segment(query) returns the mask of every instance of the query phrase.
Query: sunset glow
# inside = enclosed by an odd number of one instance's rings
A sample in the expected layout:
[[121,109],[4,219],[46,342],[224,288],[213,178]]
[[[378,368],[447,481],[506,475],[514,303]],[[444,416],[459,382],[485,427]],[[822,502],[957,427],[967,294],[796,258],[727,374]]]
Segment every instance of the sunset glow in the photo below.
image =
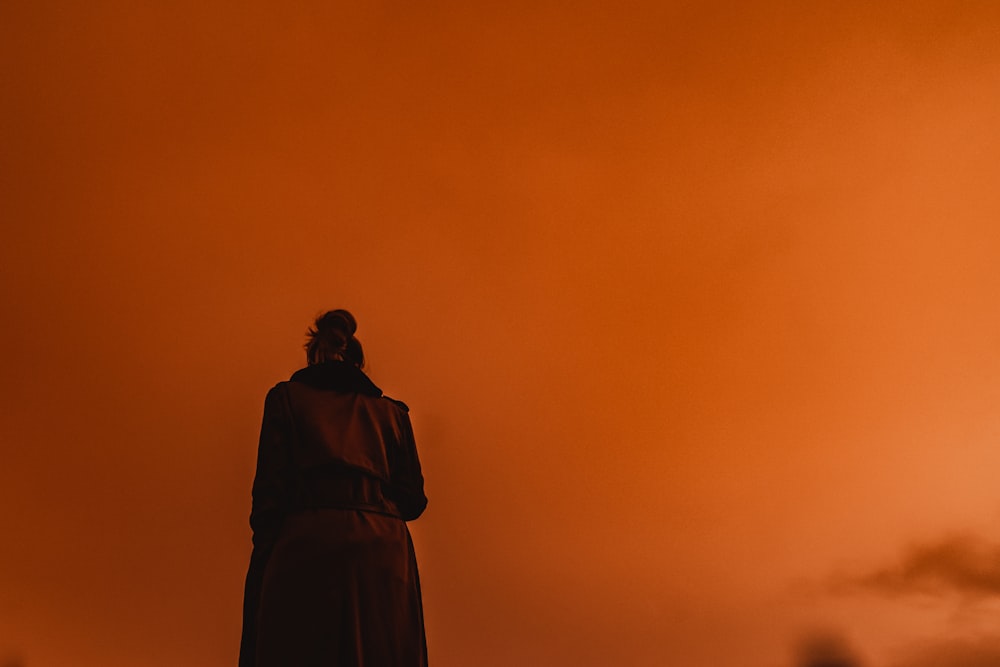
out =
[[371,377],[388,395],[408,402],[426,479],[428,511],[411,525],[420,565],[430,663],[436,667],[800,667],[813,646],[840,645],[863,667],[953,667],[971,655],[1000,662],[1000,308],[1000,4],[985,2],[274,3],[9,2],[0,4],[0,221],[0,345],[6,352],[0,432],[0,667],[222,667],[236,662],[256,442],[265,392],[304,364],[304,330],[323,309],[347,308],[356,315]]

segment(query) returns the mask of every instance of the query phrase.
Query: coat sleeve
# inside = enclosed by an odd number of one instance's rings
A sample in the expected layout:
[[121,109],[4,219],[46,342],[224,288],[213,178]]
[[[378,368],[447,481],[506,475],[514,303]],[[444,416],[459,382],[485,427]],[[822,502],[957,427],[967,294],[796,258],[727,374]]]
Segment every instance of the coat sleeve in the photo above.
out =
[[243,625],[239,661],[239,667],[251,667],[255,666],[257,612],[265,568],[288,508],[291,470],[290,449],[288,440],[291,427],[291,419],[286,408],[287,402],[282,385],[278,385],[270,390],[265,400],[264,413],[258,447],[256,472],[252,490],[252,506],[250,522],[253,533],[253,547],[245,585],[243,612]]
[[288,510],[292,471],[289,436],[292,428],[285,387],[280,384],[270,390],[265,400],[263,420],[259,439],[256,472],[252,490],[252,508],[250,518],[254,546],[272,546]]
[[399,429],[400,437],[398,445],[387,452],[390,471],[390,485],[389,494],[398,507],[403,518],[408,521],[418,518],[427,506],[427,498],[424,491],[424,482],[410,419],[406,410],[400,410],[400,418]]

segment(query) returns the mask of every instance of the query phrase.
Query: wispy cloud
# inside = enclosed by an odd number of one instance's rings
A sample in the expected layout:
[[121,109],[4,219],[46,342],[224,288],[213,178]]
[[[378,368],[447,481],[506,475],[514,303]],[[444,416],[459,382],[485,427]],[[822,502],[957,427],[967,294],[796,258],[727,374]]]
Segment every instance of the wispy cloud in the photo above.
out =
[[[859,572],[835,574],[830,581],[832,590],[837,593],[869,593],[891,598],[916,595],[941,598],[947,609],[953,602],[963,612],[974,612],[972,616],[959,616],[962,622],[951,627],[962,634],[917,641],[906,646],[893,659],[883,664],[887,667],[1000,667],[1000,635],[992,632],[996,603],[1000,601],[1000,543],[970,532],[948,534],[938,539],[914,543],[902,550],[899,557],[888,565]],[[804,667],[814,667],[811,663],[800,663]],[[977,621],[973,626],[967,623],[970,619]],[[975,625],[984,631],[976,634]]]
[[915,594],[938,595],[956,594],[963,597],[977,599],[1000,596],[1000,545],[970,534],[957,534],[932,542],[917,544],[908,548],[898,562],[890,566],[858,575],[839,575],[834,578],[834,588],[842,592],[860,589],[895,595]]
[[918,644],[909,648],[896,660],[891,663],[889,667],[1000,667],[1000,637],[992,636],[972,640],[966,639],[957,639]]

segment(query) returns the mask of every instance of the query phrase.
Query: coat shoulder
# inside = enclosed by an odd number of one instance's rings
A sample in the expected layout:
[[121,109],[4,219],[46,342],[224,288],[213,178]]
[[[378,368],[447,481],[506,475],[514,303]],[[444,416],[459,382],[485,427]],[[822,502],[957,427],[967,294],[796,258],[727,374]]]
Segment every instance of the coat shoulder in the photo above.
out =
[[409,412],[409,408],[407,404],[402,401],[383,395],[382,399],[383,398],[389,401],[394,404],[398,407],[403,411],[407,413]]
[[280,397],[281,393],[287,390],[288,381],[281,381],[270,387],[266,395],[266,400],[274,400]]

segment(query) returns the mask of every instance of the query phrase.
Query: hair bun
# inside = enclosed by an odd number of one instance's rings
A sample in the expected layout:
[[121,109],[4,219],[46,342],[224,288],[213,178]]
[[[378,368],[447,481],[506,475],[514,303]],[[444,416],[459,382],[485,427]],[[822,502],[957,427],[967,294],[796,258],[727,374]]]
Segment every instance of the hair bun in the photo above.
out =
[[342,309],[338,309],[327,312],[317,320],[316,325],[320,331],[333,330],[341,331],[348,337],[353,336],[357,329],[357,323],[355,318],[349,311]]
[[314,327],[307,330],[308,341],[305,346],[309,365],[329,361],[346,361],[361,369],[364,364],[364,353],[360,342],[354,335],[357,328],[356,318],[348,311],[343,309],[327,311],[315,319]]

